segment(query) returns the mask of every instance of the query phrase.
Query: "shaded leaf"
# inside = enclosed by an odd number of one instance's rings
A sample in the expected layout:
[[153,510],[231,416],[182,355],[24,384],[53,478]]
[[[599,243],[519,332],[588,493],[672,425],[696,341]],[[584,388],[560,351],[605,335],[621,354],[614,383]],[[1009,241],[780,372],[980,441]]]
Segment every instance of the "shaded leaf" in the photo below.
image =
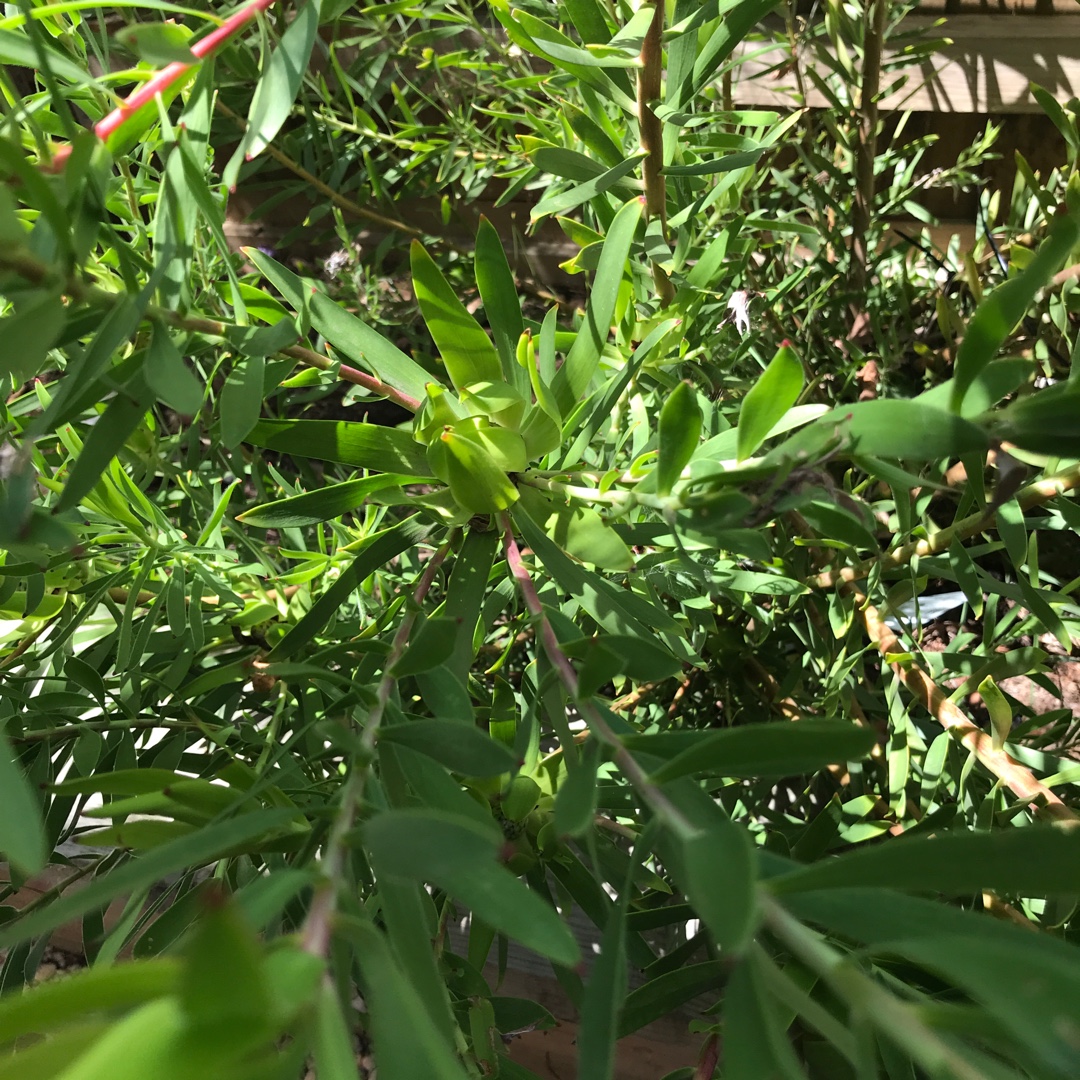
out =
[[472,777],[491,777],[500,775],[514,768],[515,759],[508,749],[475,727],[445,719],[415,720],[383,727],[380,733],[380,743],[389,742],[407,746],[434,759],[453,771]]

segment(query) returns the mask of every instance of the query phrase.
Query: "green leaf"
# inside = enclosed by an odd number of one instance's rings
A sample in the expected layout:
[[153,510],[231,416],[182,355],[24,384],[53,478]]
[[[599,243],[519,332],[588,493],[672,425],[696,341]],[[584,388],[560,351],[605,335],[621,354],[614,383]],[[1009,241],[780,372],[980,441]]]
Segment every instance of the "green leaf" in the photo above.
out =
[[533,208],[531,216],[534,221],[546,216],[562,215],[579,206],[616,187],[644,159],[645,155],[642,151],[631,155],[614,167],[607,170],[570,188],[544,198]]
[[700,773],[731,777],[782,777],[812,772],[828,764],[859,760],[868,755],[877,740],[873,732],[844,721],[810,719],[793,723],[749,724],[713,732],[673,732],[664,734],[624,736],[623,742],[630,749],[670,759],[654,773],[654,781],[665,783],[678,777]]
[[48,861],[49,849],[43,822],[41,804],[16,760],[13,750],[4,732],[0,729],[0,851],[23,875],[31,875],[40,871]]
[[257,249],[243,248],[244,254],[280,293],[295,312],[308,312],[312,325],[327,341],[358,366],[419,401],[425,397],[425,387],[432,377],[427,371],[376,331],[338,305],[328,296]]
[[52,786],[51,790],[57,794],[63,795],[97,793],[113,795],[135,795],[162,791],[171,784],[186,779],[184,775],[170,770],[147,767],[99,773],[90,776],[74,778]]
[[615,216],[604,243],[599,266],[594,278],[583,322],[563,365],[556,374],[552,386],[558,407],[563,416],[567,416],[584,393],[597,369],[602,351],[609,335],[633,237],[643,211],[643,200],[636,198],[626,203]]
[[771,879],[770,886],[779,893],[858,886],[883,886],[910,891],[960,894],[990,889],[1029,896],[1080,892],[1080,831],[1033,825],[1025,827],[1010,827],[986,833],[956,833],[937,837],[917,836],[876,847],[866,848]]
[[955,413],[961,410],[966,393],[984,367],[993,360],[1006,338],[1028,310],[1038,293],[1066,261],[1080,240],[1080,222],[1074,214],[1055,218],[1046,239],[1027,268],[997,287],[984,297],[968,324],[956,356],[951,408]]
[[495,456],[503,457],[500,441],[489,437],[496,432],[517,442],[510,449],[518,454],[524,467],[524,442],[517,433],[501,429],[491,429],[487,438],[477,438],[463,426],[452,428],[448,426],[428,447],[428,460],[437,476],[447,484],[457,505],[475,515],[493,514],[508,509],[520,498],[516,485],[508,478],[507,471],[522,471],[501,463]]
[[469,777],[489,777],[501,775],[514,767],[515,759],[508,749],[482,732],[478,728],[445,719],[413,720],[383,727],[379,735],[380,743],[389,742],[407,746],[434,759],[453,771]]
[[[70,1062],[59,1075],[65,1080],[143,1080],[151,1076],[158,1080],[181,1080],[185,1071],[181,1067],[183,1049],[184,1017],[176,998],[159,998],[135,1010],[110,1026],[98,1040],[75,1060]],[[206,1060],[199,1063],[204,1067],[218,1068],[223,1062]]]
[[202,896],[204,911],[186,948],[186,961],[180,982],[179,996],[194,1037],[199,1039],[201,1051],[209,1043],[219,1043],[226,1050],[239,1032],[268,1033],[269,1002],[258,940],[233,901],[216,886],[211,885]]
[[248,434],[245,440],[253,445],[303,458],[310,458],[412,477],[431,478],[433,474],[428,464],[424,448],[417,444],[407,431],[356,422],[309,420],[260,420]]
[[662,407],[659,420],[658,441],[659,451],[656,472],[656,492],[662,497],[667,497],[697,449],[702,426],[702,414],[693,385],[685,380],[679,382]]
[[305,0],[293,21],[289,24],[261,74],[252,99],[244,135],[226,171],[226,183],[233,187],[241,161],[254,159],[272,142],[289,116],[308,68],[318,28],[321,0]]
[[395,665],[392,672],[396,678],[402,678],[428,671],[443,664],[449,657],[453,651],[459,629],[455,619],[443,617],[435,617],[426,619],[415,634],[403,656]]
[[144,371],[147,384],[160,400],[182,415],[193,416],[201,409],[203,388],[193,373],[187,366],[164,324],[156,321],[153,326],[151,342],[146,354]]
[[523,394],[528,394],[530,387],[527,375],[516,361],[517,344],[525,328],[515,282],[498,232],[486,217],[481,216],[477,236],[475,254],[475,277],[500,360],[503,379]]
[[599,746],[595,741],[590,741],[559,785],[554,804],[554,820],[556,832],[561,836],[580,837],[592,829],[597,808],[597,769],[600,761]]
[[560,587],[578,599],[584,608],[602,627],[611,632],[646,639],[657,631],[680,633],[679,626],[667,612],[630,592],[618,588],[605,578],[587,570],[567,557],[557,545],[553,543],[526,513],[518,507],[513,511],[514,521],[544,567]]
[[384,938],[370,923],[351,917],[341,917],[341,932],[351,937],[357,946],[355,953],[364,978],[364,994],[373,1042],[380,1046],[379,1073],[381,1080],[415,1080],[418,1075],[437,1080],[468,1080],[467,1074],[425,1010],[420,998],[404,976],[399,962],[388,947]]
[[448,584],[444,614],[457,622],[459,628],[452,655],[446,666],[463,685],[467,680],[469,667],[473,658],[475,631],[482,612],[490,573],[499,541],[498,534],[493,530],[470,529],[455,557]]
[[419,241],[413,240],[411,247],[411,268],[414,288],[424,319],[455,388],[461,390],[474,383],[487,382],[498,383],[502,381],[502,364],[496,349],[479,323],[469,314],[444,276]]
[[[260,357],[269,356],[295,344],[301,336],[293,320],[287,317],[282,317],[269,326],[258,327],[246,326],[228,327],[225,335],[230,345],[245,356]],[[251,290],[257,303],[260,299],[260,290]],[[245,291],[240,294],[246,298],[249,294]],[[250,306],[247,313],[252,314]]]
[[173,63],[195,64],[200,62],[190,50],[192,30],[174,23],[148,22],[125,26],[114,34],[115,40],[143,60],[160,67]]
[[601,645],[618,659],[611,675],[624,674],[639,682],[653,682],[668,678],[682,669],[680,661],[650,639],[621,634],[608,633],[599,637],[565,644],[564,649],[569,656],[581,659],[587,658],[594,646]]
[[1076,1075],[1077,1041],[1069,1037],[1077,1024],[1075,1003],[1080,999],[1080,951],[1065,941],[968,910],[883,889],[854,887],[788,894],[784,905],[793,913],[848,939],[885,949],[891,957],[905,957],[950,980],[992,1013],[1001,1029],[1012,1032],[1044,1064],[1028,1071],[1028,1075],[1045,1075],[1048,1069],[1065,1079]]
[[993,417],[995,432],[999,437],[1015,443],[1023,449],[1038,453],[1060,456],[1080,457],[1080,386],[1074,381],[1058,384],[1020,398]]
[[756,869],[753,846],[745,829],[729,820],[718,817],[706,829],[681,840],[682,884],[688,900],[726,954],[739,954],[748,946],[759,920],[756,899]]
[[917,400],[881,399],[858,403],[831,411],[767,454],[763,460],[766,466],[792,460],[806,454],[810,456],[838,451],[845,454],[924,461],[953,457],[986,450],[989,438],[983,429],[953,413],[925,404]]
[[255,811],[199,830],[138,857],[96,878],[84,888],[63,895],[46,907],[36,909],[0,927],[0,949],[39,936],[104,905],[118,896],[137,891],[174,872],[190,870],[212,861],[228,850],[244,845],[288,823],[295,815],[295,810],[278,808]]
[[780,1018],[777,1004],[762,984],[751,956],[735,969],[725,990],[724,1001],[725,1031],[724,1046],[725,1080],[758,1080],[762,1077],[783,1077],[787,1080],[805,1080],[806,1076],[789,1041]]
[[520,490],[523,505],[535,521],[541,525],[549,537],[567,553],[580,561],[608,570],[629,570],[634,564],[634,556],[620,536],[590,507],[569,505],[556,502],[554,498],[524,485]]
[[669,87],[667,105],[671,110],[689,106],[695,97],[715,76],[737,46],[757,23],[764,19],[776,5],[779,0],[742,0],[727,8],[717,26],[709,33],[696,57],[691,75],[676,87]]
[[415,519],[411,518],[370,537],[362,548],[333,584],[270,652],[268,660],[275,662],[292,655],[315,636],[323,628],[366,578],[408,548],[420,543],[428,534],[431,527],[419,524]]
[[663,171],[666,176],[689,176],[712,175],[745,168],[756,163],[765,151],[766,147],[756,149],[732,153],[722,157],[697,162],[689,165],[667,166]]
[[116,394],[92,428],[71,471],[56,506],[58,514],[74,508],[91,492],[116,455],[143,421],[154,396],[139,373]]
[[42,369],[49,350],[61,335],[68,313],[60,293],[50,291],[37,294],[30,306],[22,304],[12,313],[0,320],[0,334],[5,344],[3,358],[0,362],[0,374],[11,378],[18,384],[36,376]]
[[386,873],[412,880],[433,883],[454,897],[492,927],[563,966],[573,966],[581,958],[576,942],[556,912],[495,860],[500,846],[498,839],[469,820],[424,810],[397,810],[379,814],[363,827],[365,845]]
[[601,942],[600,953],[593,966],[582,1001],[578,1062],[579,1075],[594,1080],[611,1080],[614,1074],[616,1042],[620,1009],[627,994],[626,909],[631,886],[629,882],[624,882],[618,897],[609,911]]
[[234,362],[221,393],[220,408],[222,442],[229,449],[233,449],[245,440],[259,421],[263,399],[264,359],[260,356],[247,356]]
[[1037,1058],[1040,1068],[1029,1075],[1076,1076],[1080,1070],[1080,1048],[1075,1037],[1078,1013],[1076,1005],[1080,982],[1077,977],[1076,957],[1063,949],[1052,956],[1035,954],[1024,939],[987,941],[979,936],[922,936],[918,940],[890,943],[890,952],[915,962],[955,983],[988,1009],[996,1022]]
[[1033,82],[1029,84],[1031,93],[1038,103],[1060,132],[1070,148],[1074,153],[1080,150],[1080,137],[1075,120],[1070,117],[1052,93]]
[[332,981],[327,978],[320,982],[315,1001],[315,1028],[314,1051],[315,1067],[319,1077],[325,1080],[356,1080],[359,1076],[353,1038],[342,1012],[341,1004]]
[[[676,1012],[679,1008],[700,995],[720,989],[727,977],[730,969],[728,963],[721,961],[709,961],[704,963],[681,967],[653,978],[629,994],[625,1002],[620,1018],[618,1037],[622,1038],[657,1020]],[[687,917],[692,914],[688,908]]]
[[0,1001],[0,1045],[11,1043],[20,1036],[47,1033],[71,1024],[78,1017],[130,1007],[173,993],[179,985],[181,966],[175,958],[162,958],[145,962],[106,967],[95,967],[78,971],[62,979],[52,980],[34,987],[32,992],[6,995]]
[[746,396],[741,406],[737,431],[737,457],[740,462],[751,456],[766,439],[770,432],[796,403],[804,382],[803,367],[791,347],[785,342]]
[[269,503],[237,515],[237,520],[258,528],[282,528],[303,526],[334,519],[360,507],[368,496],[383,489],[412,482],[414,478],[404,475],[387,473],[330,485],[321,489]]

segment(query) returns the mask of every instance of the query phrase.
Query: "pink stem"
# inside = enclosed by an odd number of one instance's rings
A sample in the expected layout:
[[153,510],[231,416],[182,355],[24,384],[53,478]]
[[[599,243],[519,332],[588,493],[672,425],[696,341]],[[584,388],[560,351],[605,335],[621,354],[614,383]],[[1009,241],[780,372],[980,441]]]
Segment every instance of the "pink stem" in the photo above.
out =
[[[94,126],[95,134],[104,141],[111,135],[134,113],[167,89],[193,65],[181,62],[173,62],[157,72],[142,86]],[[261,11],[268,9],[277,0],[253,0],[248,5],[230,17],[218,27],[191,47],[191,52],[199,59],[209,56],[232,37]],[[53,170],[59,170],[71,153],[70,145],[57,150],[52,163]]]

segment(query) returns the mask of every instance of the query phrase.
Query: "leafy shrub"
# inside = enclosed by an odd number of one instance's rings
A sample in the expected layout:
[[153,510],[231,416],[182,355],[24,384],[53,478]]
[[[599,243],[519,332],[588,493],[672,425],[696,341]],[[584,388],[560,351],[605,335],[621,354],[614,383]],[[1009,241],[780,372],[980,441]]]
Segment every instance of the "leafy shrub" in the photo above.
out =
[[[0,263],[8,399],[4,407],[0,840],[16,885],[52,861],[84,887],[48,895],[3,922],[2,1074],[68,1078],[298,1076],[310,1053],[321,1078],[357,1075],[351,1032],[362,1021],[383,1078],[525,1076],[497,1035],[546,1021],[540,1007],[500,996],[482,971],[510,938],[546,957],[581,1014],[580,1076],[612,1076],[615,1040],[707,994],[698,1076],[1074,1077],[1080,1056],[1072,914],[1080,887],[1071,710],[1036,716],[998,686],[1017,674],[1039,681],[1072,644],[1078,441],[1072,379],[1034,393],[1036,365],[1016,344],[1035,336],[1035,361],[1072,349],[1080,204],[1075,176],[1025,177],[1037,247],[1012,246],[1009,278],[991,287],[969,266],[972,314],[937,296],[939,378],[915,397],[856,395],[855,370],[868,354],[899,362],[889,317],[903,258],[868,241],[891,149],[876,154],[873,73],[885,22],[880,0],[850,23],[862,112],[847,118],[855,187],[824,230],[822,186],[788,209],[782,192],[820,160],[827,124],[800,140],[793,165],[772,156],[797,136],[801,116],[728,109],[716,84],[769,4],[643,6],[450,5],[360,13],[310,0],[290,18],[269,15],[259,62],[237,36],[261,2],[225,25],[217,57],[149,82],[143,107],[110,114],[110,86],[136,77],[111,68],[103,24],[78,5],[7,17],[0,42],[7,63],[36,67],[41,86],[21,97],[0,141]],[[439,124],[440,170],[466,191],[504,170],[518,191],[551,176],[533,215],[562,217],[589,289],[581,312],[523,302],[496,229],[482,223],[471,258],[413,240],[409,279],[424,326],[407,353],[296,267],[263,251],[229,252],[223,189],[280,139],[287,168],[326,171],[335,155],[290,117],[335,119],[330,76],[307,70],[321,21],[338,32],[325,52],[354,120],[369,181],[410,164],[432,123],[393,136],[374,90],[386,85],[403,115],[412,109],[369,29],[389,22],[422,45],[448,28],[514,44],[514,66],[487,70],[507,104],[484,145],[498,167],[468,181],[445,170],[455,139]],[[345,382],[414,415],[398,427],[306,416],[310,395]],[[89,971],[21,994],[51,930],[81,918]],[[917,612],[931,584],[957,587],[970,617],[940,652],[927,648]],[[118,37],[156,65],[189,49],[185,29],[148,21]],[[215,109],[236,127],[238,89],[259,70],[243,140],[227,159]],[[567,923],[576,906],[596,925],[600,951],[589,968]],[[430,70],[476,70],[466,52],[424,56]],[[353,71],[339,56],[348,26],[365,25]],[[959,705],[976,687],[989,713],[985,731]],[[447,928],[469,915],[465,955],[454,954]],[[784,236],[817,244],[802,266]],[[123,915],[105,930],[103,908],[123,896]],[[1054,112],[1071,147],[1079,142],[1071,115]],[[929,275],[901,285],[928,297]]]

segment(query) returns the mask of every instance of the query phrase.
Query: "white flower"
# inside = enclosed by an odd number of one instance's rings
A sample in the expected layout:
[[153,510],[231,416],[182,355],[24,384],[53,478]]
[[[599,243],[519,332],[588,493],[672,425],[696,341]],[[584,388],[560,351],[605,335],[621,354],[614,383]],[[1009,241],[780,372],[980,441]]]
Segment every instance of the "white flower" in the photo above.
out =
[[336,278],[340,272],[346,268],[350,262],[350,255],[347,250],[342,249],[333,253],[324,260],[324,272],[331,278]]
[[727,304],[727,309],[740,335],[743,336],[750,328],[750,319],[748,307],[749,301],[748,293],[744,290],[737,290],[730,297]]

